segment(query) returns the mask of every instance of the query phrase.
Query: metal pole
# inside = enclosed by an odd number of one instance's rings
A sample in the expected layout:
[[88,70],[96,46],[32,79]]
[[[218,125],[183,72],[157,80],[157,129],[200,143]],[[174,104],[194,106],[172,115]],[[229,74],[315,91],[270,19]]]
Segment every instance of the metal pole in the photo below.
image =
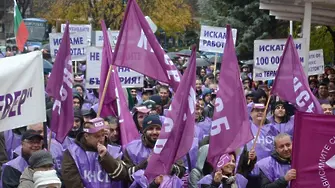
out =
[[290,35],[293,36],[293,21],[291,19],[290,24]]
[[308,62],[309,58],[310,42],[311,23],[312,3],[310,2],[305,2],[304,12],[303,29],[303,38],[307,39],[306,40],[305,54],[304,63],[304,71],[306,75],[306,78],[308,78]]

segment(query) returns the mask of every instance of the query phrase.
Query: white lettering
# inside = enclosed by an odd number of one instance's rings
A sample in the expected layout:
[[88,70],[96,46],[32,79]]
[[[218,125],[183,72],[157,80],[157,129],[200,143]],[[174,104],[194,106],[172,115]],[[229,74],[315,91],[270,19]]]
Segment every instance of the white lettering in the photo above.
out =
[[174,64],[167,54],[164,53],[165,64],[166,63],[168,65],[174,65]]
[[84,170],[84,179],[88,180],[88,182],[92,182],[92,177],[91,179],[92,175],[92,172],[90,171]]
[[155,146],[153,150],[154,153],[156,154],[160,154],[160,153],[164,147],[167,141],[167,139],[158,139],[156,142]]
[[224,117],[217,119],[213,121],[212,120],[211,135],[212,136],[218,135],[221,131],[221,125],[224,124],[226,129],[227,130],[231,129],[230,128],[227,118],[228,117]]
[[56,99],[53,105],[53,111],[55,111],[55,110],[58,106],[58,112],[57,110],[58,114],[59,115],[60,115],[61,107],[61,101],[57,100]]
[[221,98],[217,97],[215,101],[216,110],[217,112],[221,112],[224,108],[224,106],[223,102]]
[[[142,31],[144,30],[141,30],[141,34],[139,42],[138,41],[137,47],[142,48],[146,50],[148,49],[148,42],[144,32]],[[153,49],[149,50],[152,52],[153,52]]]
[[59,93],[61,97],[61,101],[65,101],[68,95],[67,91],[63,86],[63,84],[60,89],[60,93]]
[[265,138],[266,144],[273,144],[274,137],[270,136],[266,136],[266,140]]
[[195,91],[191,86],[188,99],[189,108],[192,115],[193,114],[195,110],[196,100],[196,95]]
[[174,125],[174,123],[172,119],[168,117],[165,117],[164,122],[164,128],[165,132],[171,132],[172,129]]
[[[306,90],[305,90],[300,93],[299,94],[297,98],[296,97],[296,102],[299,107],[304,107],[306,103],[304,102],[307,102],[310,98],[310,96]],[[303,99],[304,101],[301,100]]]
[[179,74],[177,70],[167,70],[168,79],[171,80],[172,79],[171,76],[172,76],[174,81],[179,82],[180,82],[180,78]]
[[67,70],[69,69],[64,68],[64,73],[63,82],[67,84],[66,85],[70,88],[74,87],[73,86],[72,82],[73,84],[72,78],[73,80],[72,76],[73,77],[71,72],[69,71]]
[[257,143],[261,143],[263,146],[265,143],[265,141],[264,136],[259,136],[257,142]]
[[293,80],[294,88],[294,92],[296,92],[302,85],[298,78],[296,77],[295,76]]
[[335,136],[329,140],[329,143],[333,145],[334,143],[335,145]]
[[104,180],[102,176],[103,175],[105,174],[101,171],[98,171],[97,176],[98,181],[100,182],[104,182]]

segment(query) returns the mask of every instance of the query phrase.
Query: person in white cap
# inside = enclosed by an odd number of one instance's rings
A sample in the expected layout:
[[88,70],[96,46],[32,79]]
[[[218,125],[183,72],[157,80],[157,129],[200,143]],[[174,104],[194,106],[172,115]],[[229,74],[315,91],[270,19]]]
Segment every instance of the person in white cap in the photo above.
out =
[[62,167],[62,179],[65,187],[88,188],[95,188],[97,187],[102,188],[113,187],[117,188],[122,186],[120,181],[125,180],[128,176],[124,161],[119,160],[122,154],[121,151],[121,147],[117,146],[107,145],[107,140],[105,136],[105,129],[107,129],[102,118],[95,118],[86,123],[85,121],[83,132],[79,133],[74,143],[70,145],[64,153]]
[[36,171],[33,176],[34,184],[34,188],[61,188],[61,182],[57,175],[55,170],[50,170],[48,171]]

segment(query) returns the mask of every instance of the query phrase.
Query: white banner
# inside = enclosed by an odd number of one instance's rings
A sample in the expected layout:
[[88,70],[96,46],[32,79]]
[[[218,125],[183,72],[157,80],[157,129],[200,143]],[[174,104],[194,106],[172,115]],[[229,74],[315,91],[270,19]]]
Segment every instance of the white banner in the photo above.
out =
[[[199,45],[199,51],[203,51],[217,53],[223,53],[225,44],[226,42],[226,28],[220,27],[214,27],[202,25],[201,27],[201,31]],[[237,29],[232,29],[233,38],[234,42],[234,46],[236,43]]]
[[43,64],[42,53],[39,51],[35,51],[27,54],[19,55],[0,59],[0,81],[1,85],[0,90],[0,132],[7,130],[13,129],[28,125],[46,121],[45,98],[44,87]]
[[[69,24],[69,32],[72,33],[85,33],[87,35],[87,39],[90,39],[91,37],[92,28],[91,25],[87,24]],[[61,33],[64,33],[65,28],[66,24],[61,24]]]
[[[119,31],[112,31],[108,30],[108,32],[110,43],[112,47],[113,51],[116,45],[119,33]],[[98,47],[102,47],[103,45],[103,35],[102,31],[95,31],[95,46]]]
[[[281,58],[287,39],[276,39],[274,40],[254,40],[254,55],[253,78],[254,81],[273,80],[275,77],[280,61],[280,56]],[[304,56],[306,40],[301,38],[297,39],[293,39],[300,58],[301,63],[302,63],[304,67]]]
[[323,49],[319,49],[319,50],[310,51],[309,54],[309,65],[308,74],[309,76],[314,75],[323,74],[324,72],[324,62]]
[[[101,69],[102,53],[102,48],[98,47],[88,47],[87,50],[87,60],[86,81],[86,88],[92,88],[96,89],[99,88],[100,84],[100,73]],[[143,75],[132,70],[128,68],[119,67],[117,68],[120,80],[123,88],[142,87],[143,87],[144,76]]]
[[[89,43],[87,39],[87,35],[84,33],[72,33],[70,34],[71,52],[71,57],[72,61],[82,61],[86,60],[86,49],[89,45]],[[53,62],[56,56],[60,46],[63,35],[63,33],[50,33],[49,35],[50,49],[51,57],[53,58]]]

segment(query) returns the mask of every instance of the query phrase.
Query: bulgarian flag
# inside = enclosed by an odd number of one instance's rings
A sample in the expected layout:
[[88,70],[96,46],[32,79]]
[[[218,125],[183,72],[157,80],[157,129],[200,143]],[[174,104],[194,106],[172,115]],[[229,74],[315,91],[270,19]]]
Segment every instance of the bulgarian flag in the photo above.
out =
[[19,50],[19,51],[23,51],[24,47],[25,44],[28,38],[29,34],[27,29],[22,18],[20,11],[17,5],[16,0],[14,0],[14,32],[16,39],[16,44]]

